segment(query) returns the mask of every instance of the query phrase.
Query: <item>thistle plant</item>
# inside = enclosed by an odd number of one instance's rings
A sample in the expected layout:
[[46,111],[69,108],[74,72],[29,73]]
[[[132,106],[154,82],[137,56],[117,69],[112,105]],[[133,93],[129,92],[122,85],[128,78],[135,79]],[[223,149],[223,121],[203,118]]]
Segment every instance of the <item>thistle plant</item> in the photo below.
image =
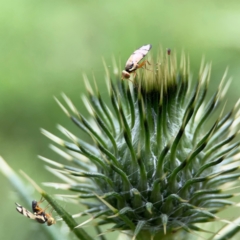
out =
[[[156,61],[150,58],[150,70],[142,69],[137,70],[137,74],[133,81],[121,80],[121,69],[113,62],[113,69],[112,73],[105,65],[108,97],[109,101],[105,103],[95,81],[93,85],[84,74],[84,79],[88,95],[83,97],[84,104],[91,117],[83,116],[67,96],[63,95],[64,102],[56,100],[64,112],[81,131],[90,137],[90,141],[82,140],[78,129],[72,133],[62,126],[57,127],[66,137],[60,138],[43,129],[41,132],[60,146],[51,145],[52,149],[69,162],[64,164],[44,157],[39,157],[54,168],[47,168],[61,179],[61,183],[46,183],[45,185],[69,191],[61,197],[86,207],[78,216],[88,216],[87,225],[93,222],[101,236],[100,226],[112,224],[108,231],[118,231],[126,233],[132,239],[196,239],[200,232],[208,232],[212,238],[219,237],[218,233],[207,230],[204,223],[220,222],[224,220],[216,214],[235,203],[229,200],[235,194],[227,192],[233,185],[237,183],[240,176],[238,155],[240,142],[236,140],[239,126],[239,101],[234,105],[231,110],[225,109],[223,99],[229,84],[225,74],[219,82],[219,87],[211,97],[207,93],[211,70],[211,64],[201,64],[198,76],[193,77],[190,72],[190,61],[182,54],[179,65],[176,56],[168,51],[164,54],[161,50]],[[221,236],[226,237],[233,236],[239,228],[239,223],[232,223],[233,230]],[[83,227],[83,223],[75,227]]]

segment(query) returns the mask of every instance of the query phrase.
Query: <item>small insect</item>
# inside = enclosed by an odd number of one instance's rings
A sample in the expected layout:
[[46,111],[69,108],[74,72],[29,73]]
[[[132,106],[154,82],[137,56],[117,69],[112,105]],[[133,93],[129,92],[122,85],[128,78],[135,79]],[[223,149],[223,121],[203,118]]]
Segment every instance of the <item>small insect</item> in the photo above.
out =
[[170,55],[171,53],[171,49],[169,47],[167,50],[167,54]]
[[130,78],[130,74],[134,72],[135,73],[134,77],[136,75],[135,71],[139,68],[143,67],[146,63],[148,61],[144,61],[139,64],[139,63],[146,55],[150,50],[152,46],[151,44],[146,44],[148,45],[144,45],[138,49],[134,51],[132,55],[131,55],[127,61],[125,66],[125,70],[122,71],[122,79],[128,79]]
[[46,213],[45,210],[47,209],[42,209],[39,205],[39,204],[44,201],[42,199],[38,202],[34,200],[32,202],[32,207],[33,213],[29,211],[28,210],[17,203],[15,203],[17,207],[16,210],[20,213],[29,218],[35,220],[40,223],[42,224],[47,222],[47,225],[50,226],[56,223],[55,219],[52,217],[51,213]]

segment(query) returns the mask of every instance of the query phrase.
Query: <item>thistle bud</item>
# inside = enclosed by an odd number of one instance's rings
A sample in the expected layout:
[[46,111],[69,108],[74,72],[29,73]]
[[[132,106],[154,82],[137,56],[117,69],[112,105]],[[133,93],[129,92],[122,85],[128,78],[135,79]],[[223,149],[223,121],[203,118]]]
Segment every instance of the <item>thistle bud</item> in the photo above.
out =
[[47,162],[59,168],[58,175],[68,184],[58,184],[58,188],[71,190],[75,193],[64,197],[77,199],[87,207],[82,215],[90,214],[98,225],[113,224],[111,230],[126,231],[135,239],[179,239],[206,230],[195,224],[212,222],[220,219],[215,214],[233,203],[229,199],[234,195],[225,193],[227,184],[236,183],[240,175],[237,155],[239,151],[239,141],[235,140],[239,130],[239,101],[229,110],[225,111],[221,105],[228,86],[228,81],[225,73],[218,88],[211,97],[207,93],[211,70],[211,65],[202,63],[198,76],[193,77],[190,72],[190,63],[183,53],[179,65],[175,53],[168,50],[164,54],[160,53],[155,61],[150,58],[148,69],[138,69],[135,78],[130,81],[121,79],[121,71],[113,62],[114,72],[112,73],[106,68],[108,96],[110,104],[105,101],[97,87],[93,90],[86,76],[84,76],[88,96],[83,98],[84,103],[91,117],[87,118],[74,105],[69,98],[64,95],[64,100],[68,107],[57,100],[61,107],[74,124],[90,137],[91,141],[87,142],[78,137],[79,131],[73,133],[61,126],[57,127],[69,140],[61,139],[45,131],[43,133],[57,143],[66,148],[65,152],[54,146],[53,149],[71,163],[65,165],[51,161]]

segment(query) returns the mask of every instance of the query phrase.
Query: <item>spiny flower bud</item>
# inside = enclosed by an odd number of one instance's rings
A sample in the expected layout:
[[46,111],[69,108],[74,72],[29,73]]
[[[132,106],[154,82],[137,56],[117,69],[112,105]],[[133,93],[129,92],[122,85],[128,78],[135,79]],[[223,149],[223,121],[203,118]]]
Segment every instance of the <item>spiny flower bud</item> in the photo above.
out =
[[[65,197],[78,199],[88,208],[81,215],[90,214],[100,226],[110,223],[114,224],[111,230],[127,231],[135,239],[182,239],[182,233],[204,231],[196,223],[205,223],[220,220],[215,214],[233,203],[228,200],[234,194],[226,194],[226,183],[235,183],[240,176],[237,156],[240,142],[235,140],[239,126],[239,101],[227,114],[219,107],[228,87],[225,73],[215,93],[207,100],[207,93],[211,70],[211,65],[202,63],[198,77],[193,78],[190,73],[189,60],[182,54],[180,66],[171,51],[167,50],[165,54],[160,51],[156,62],[150,58],[148,69],[138,69],[134,84],[127,80],[121,80],[120,72],[113,60],[114,73],[112,75],[106,67],[108,93],[111,104],[105,103],[95,83],[95,92],[84,75],[88,96],[82,99],[92,118],[86,119],[65,94],[63,97],[70,110],[66,108],[57,100],[60,106],[67,115],[81,130],[89,135],[92,141],[88,142],[81,139],[63,127],[57,127],[70,141],[63,140],[43,130],[45,135],[67,149],[63,151],[56,147],[51,147],[72,164],[64,165],[42,157],[42,159],[60,169],[52,171],[64,180],[67,184],[48,184],[52,186],[73,191],[75,195],[66,195]],[[117,79],[112,81],[113,76]]]

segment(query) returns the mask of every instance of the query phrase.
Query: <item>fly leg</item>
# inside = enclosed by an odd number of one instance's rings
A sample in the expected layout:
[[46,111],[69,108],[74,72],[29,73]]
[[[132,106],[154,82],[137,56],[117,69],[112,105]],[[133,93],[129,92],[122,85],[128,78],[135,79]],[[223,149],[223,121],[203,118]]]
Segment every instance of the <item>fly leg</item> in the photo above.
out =
[[149,69],[145,66],[148,65],[146,64],[151,65],[149,61],[147,60],[144,61],[139,64],[138,64],[137,68],[143,68],[147,70],[151,71],[153,71]]

